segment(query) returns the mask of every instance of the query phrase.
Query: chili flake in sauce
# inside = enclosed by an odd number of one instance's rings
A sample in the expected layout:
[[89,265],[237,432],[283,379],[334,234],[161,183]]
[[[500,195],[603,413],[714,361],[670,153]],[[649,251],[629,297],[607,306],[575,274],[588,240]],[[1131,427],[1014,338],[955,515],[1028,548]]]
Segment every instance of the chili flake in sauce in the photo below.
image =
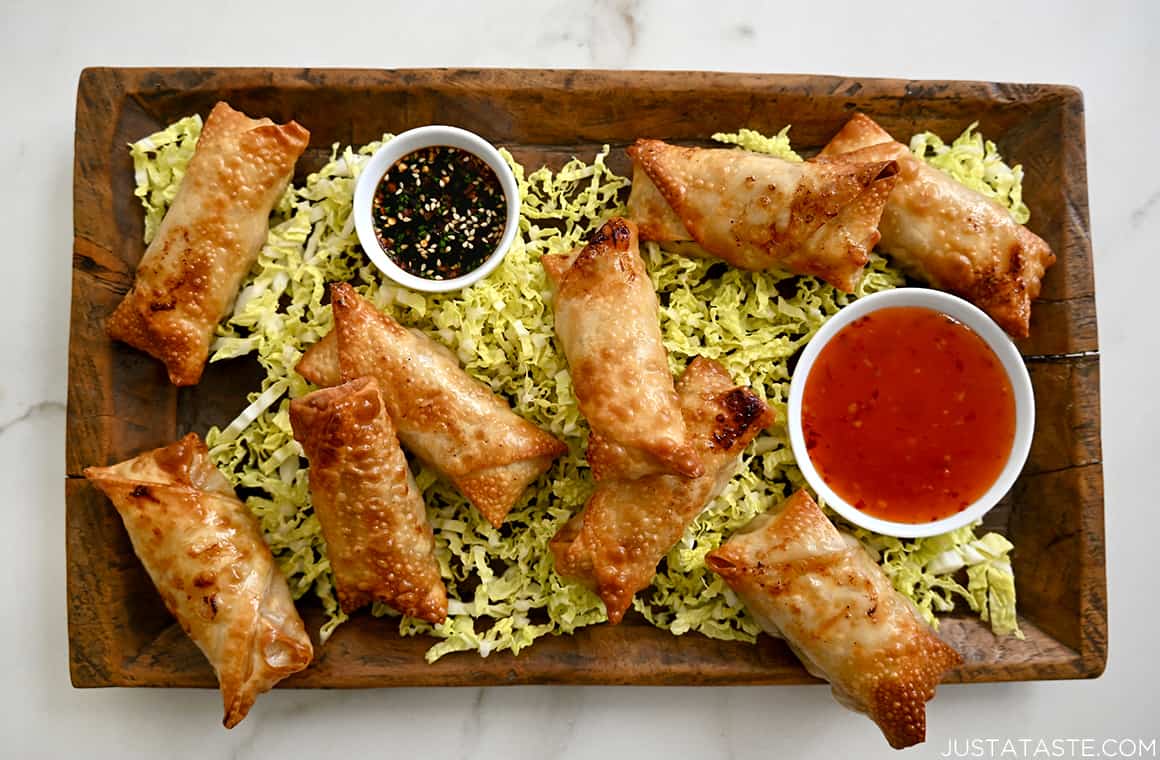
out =
[[495,171],[484,161],[470,152],[449,146],[432,146],[417,150],[399,159],[384,175],[377,186],[372,203],[372,217],[378,241],[394,263],[410,274],[432,280],[452,279],[468,273],[481,266],[492,253],[503,235],[507,212],[507,202]]
[[958,513],[982,496],[1000,476],[1013,446],[1015,430],[1015,401],[1010,381],[997,356],[973,330],[939,312],[919,307],[893,307],[871,312],[841,329],[818,355],[810,371],[803,396],[803,433],[811,462],[830,487],[849,504],[870,515],[895,522],[926,523]]

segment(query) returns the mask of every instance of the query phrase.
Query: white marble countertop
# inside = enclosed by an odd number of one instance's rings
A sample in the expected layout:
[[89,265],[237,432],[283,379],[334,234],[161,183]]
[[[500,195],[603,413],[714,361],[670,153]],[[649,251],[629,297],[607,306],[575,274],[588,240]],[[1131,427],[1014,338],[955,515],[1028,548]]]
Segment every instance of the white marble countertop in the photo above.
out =
[[0,691],[0,753],[12,757],[335,757],[365,754],[455,757],[873,757],[892,754],[872,723],[838,708],[824,687],[678,688],[517,687],[486,689],[415,689],[343,692],[283,691],[264,696],[247,720],[230,733],[220,728],[220,699],[210,690],[73,690],[68,679],[65,604],[63,473],[74,98],[79,71],[91,65],[215,65],[383,67],[488,66],[668,68],[1071,83],[1085,91],[1089,177],[1100,326],[1111,642],[1107,672],[1096,681],[943,687],[930,708],[929,741],[911,756],[943,757],[952,739],[1091,738],[1098,753],[1105,738],[1157,739],[1160,729],[1154,691],[1160,672],[1152,645],[1159,622],[1154,579],[1160,520],[1153,475],[1160,448],[1159,341],[1152,311],[1160,274],[1160,162],[1157,149],[1160,2],[1061,2],[885,3],[803,3],[761,10],[739,3],[561,2],[486,4],[284,1],[262,9],[247,3],[60,3],[11,0],[0,6],[0,58],[4,71],[0,149],[0,209],[8,242],[2,256],[16,268],[8,274],[0,380],[0,456],[6,483],[0,551],[10,581],[0,640],[5,675]]

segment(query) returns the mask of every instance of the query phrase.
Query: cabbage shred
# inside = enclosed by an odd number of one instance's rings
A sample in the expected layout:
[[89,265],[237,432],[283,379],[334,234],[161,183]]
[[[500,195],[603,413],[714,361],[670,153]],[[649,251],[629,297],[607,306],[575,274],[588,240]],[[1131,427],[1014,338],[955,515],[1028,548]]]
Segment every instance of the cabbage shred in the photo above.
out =
[[[449,619],[437,626],[405,617],[398,621],[402,634],[427,633],[438,640],[427,652],[428,662],[455,651],[520,651],[545,634],[564,634],[607,619],[596,595],[557,576],[547,542],[588,497],[594,487],[583,454],[588,429],[575,401],[566,362],[557,347],[541,255],[573,249],[610,217],[625,212],[621,199],[630,182],[606,167],[607,146],[589,162],[574,158],[555,173],[543,167],[529,174],[505,151],[521,190],[520,232],[499,269],[476,286],[451,294],[421,294],[386,281],[361,253],[350,210],[359,171],[389,136],[360,148],[334,146],[328,164],[286,193],[272,215],[269,237],[227,320],[219,327],[211,362],[253,354],[267,374],[235,421],[205,434],[212,458],[235,487],[241,488],[297,600],[310,592],[319,599],[327,617],[320,633],[324,641],[342,621],[320,527],[310,504],[307,463],[289,425],[288,402],[314,389],[292,369],[305,350],[332,329],[332,314],[325,298],[327,282],[345,281],[404,324],[419,327],[456,352],[466,371],[506,398],[517,412],[566,441],[570,450],[534,484],[496,530],[446,482],[418,461],[411,462],[435,532],[436,554],[449,594]],[[662,304],[662,331],[674,374],[697,354],[720,361],[738,382],[749,385],[777,411],[780,424],[758,438],[744,457],[737,474],[662,562],[652,586],[638,595],[633,604],[651,623],[679,635],[692,630],[719,639],[753,641],[760,630],[732,592],[704,565],[704,556],[736,529],[805,485],[793,459],[784,425],[792,358],[828,318],[857,297],[902,285],[902,275],[875,253],[855,294],[847,295],[815,279],[782,272],[746,273],[709,260],[687,259],[648,242],[641,248]],[[847,527],[875,554],[895,585],[933,623],[960,598],[998,633],[1018,632],[1009,541],[993,533],[977,538],[974,526],[930,539],[902,541]],[[195,115],[131,145],[138,195],[146,209],[146,241],[152,238],[177,188],[202,126]],[[773,137],[744,130],[714,139],[795,161],[786,130]],[[1020,179],[996,170],[993,160],[980,178],[1009,209],[1020,202]],[[961,180],[955,164],[939,166]],[[374,614],[397,615],[377,604]]]
[[144,242],[151,242],[167,209],[175,197],[186,167],[193,153],[203,125],[201,117],[195,113],[172,124],[165,129],[131,144],[129,148],[134,167],[135,181],[134,195],[140,199],[145,209]]
[[751,129],[741,129],[736,133],[715,133],[712,137],[715,141],[735,145],[746,150],[773,155],[783,159],[798,162],[804,160],[792,149],[788,135],[791,126],[787,126],[771,138]]
[[915,155],[949,174],[961,183],[982,194],[999,202],[1007,208],[1016,222],[1026,224],[1030,218],[1030,211],[1022,199],[1023,170],[1021,165],[1010,166],[1005,163],[995,144],[974,131],[978,125],[975,121],[948,146],[938,136],[930,132],[922,132],[911,137],[909,148]]

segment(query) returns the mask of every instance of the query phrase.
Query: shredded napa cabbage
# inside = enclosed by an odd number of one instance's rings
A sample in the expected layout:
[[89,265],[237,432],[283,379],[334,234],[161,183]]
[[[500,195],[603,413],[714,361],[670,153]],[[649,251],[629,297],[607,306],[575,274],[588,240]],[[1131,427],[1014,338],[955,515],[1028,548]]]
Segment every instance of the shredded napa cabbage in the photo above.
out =
[[[1007,539],[992,531],[978,538],[977,523],[939,536],[912,540],[906,540],[875,534],[860,528],[848,528],[878,560],[895,587],[914,602],[925,619],[938,628],[937,614],[954,610],[956,596],[961,599],[984,621],[989,621],[995,634],[1011,634],[1024,638],[1016,620],[1014,576],[1009,556],[1013,546]],[[965,569],[967,586],[959,581],[960,571]]]
[[[612,215],[623,213],[622,199],[629,182],[606,167],[607,146],[589,162],[574,159],[555,172],[543,167],[528,174],[506,151],[521,190],[520,232],[501,265],[488,279],[454,294],[422,294],[391,284],[361,255],[351,211],[355,180],[381,141],[358,148],[334,146],[328,164],[288,191],[272,217],[267,243],[214,343],[213,362],[253,354],[267,374],[234,421],[205,435],[215,464],[241,489],[297,599],[313,592],[328,616],[320,635],[324,641],[342,621],[319,524],[311,509],[306,462],[289,426],[288,401],[314,389],[292,369],[304,351],[332,328],[330,306],[324,303],[327,282],[346,281],[405,324],[420,327],[456,352],[467,371],[508,399],[516,411],[567,441],[570,450],[528,491],[500,529],[492,528],[452,487],[416,461],[414,471],[436,534],[436,553],[449,594],[449,619],[438,626],[403,617],[399,624],[403,634],[426,633],[438,639],[426,654],[429,662],[454,651],[520,651],[542,635],[566,633],[607,619],[597,596],[556,576],[548,541],[590,494],[593,486],[582,454],[587,429],[573,395],[566,363],[557,350],[540,255],[572,249]],[[649,242],[641,249],[662,303],[662,328],[675,373],[697,354],[721,361],[739,383],[749,384],[785,418],[791,359],[828,318],[857,297],[902,284],[902,276],[875,254],[855,295],[846,295],[808,276],[742,272],[708,260],[685,259]],[[703,556],[739,527],[804,485],[780,424],[752,444],[732,481],[694,523],[662,564],[652,587],[638,595],[634,605],[649,621],[678,635],[693,630],[720,639],[754,640],[760,629],[730,590],[704,566]],[[900,590],[932,621],[961,598],[999,633],[1017,631],[1009,542],[994,533],[978,538],[972,527],[944,536],[910,542],[858,532]],[[152,234],[172,199],[197,137],[201,122],[192,117],[132,145],[138,192],[147,210],[147,235]],[[745,129],[716,139],[796,161],[785,130],[772,139]],[[374,614],[396,614],[376,604]]]
[[712,139],[719,142],[736,145],[746,150],[774,155],[787,160],[802,161],[801,157],[792,149],[788,135],[791,126],[786,126],[774,136],[770,137],[750,129],[741,129],[736,133],[716,133],[712,135]]
[[948,146],[938,136],[930,132],[923,132],[912,136],[909,146],[913,153],[930,164],[946,172],[963,184],[1007,207],[1015,221],[1024,225],[1030,218],[1030,211],[1022,199],[1023,170],[1021,165],[1009,166],[1003,160],[995,144],[976,132],[977,122],[970,125]]
[[129,148],[134,167],[135,181],[134,195],[140,199],[145,211],[144,242],[151,242],[167,209],[175,197],[186,167],[193,153],[204,122],[199,115],[195,114],[177,121],[160,131],[131,144]]

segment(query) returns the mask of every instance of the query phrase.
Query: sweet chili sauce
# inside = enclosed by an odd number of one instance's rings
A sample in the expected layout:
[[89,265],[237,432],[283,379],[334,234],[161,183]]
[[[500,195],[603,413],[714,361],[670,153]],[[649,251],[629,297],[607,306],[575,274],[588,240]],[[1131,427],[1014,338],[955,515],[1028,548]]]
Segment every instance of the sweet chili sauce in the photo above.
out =
[[822,478],[847,502],[870,515],[895,522],[923,523],[951,516],[974,502],[998,479],[1012,448],[1015,431],[1015,404],[1011,384],[999,359],[982,339],[968,327],[936,311],[914,307],[892,307],[871,312],[838,331],[818,355],[807,378],[803,398],[803,432],[811,461]]

